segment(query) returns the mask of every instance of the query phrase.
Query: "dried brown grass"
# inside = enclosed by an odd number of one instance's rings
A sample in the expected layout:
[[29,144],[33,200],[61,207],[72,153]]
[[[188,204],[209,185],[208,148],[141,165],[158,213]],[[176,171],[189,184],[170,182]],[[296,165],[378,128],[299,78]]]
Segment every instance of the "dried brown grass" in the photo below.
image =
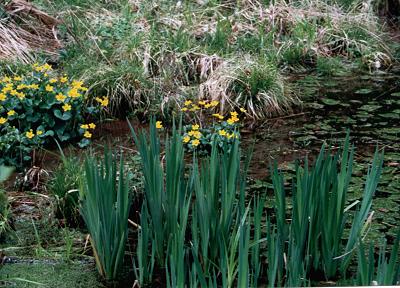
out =
[[17,60],[21,62],[28,63],[33,60],[35,52],[39,51],[55,55],[61,46],[61,42],[57,39],[57,25],[61,22],[53,17],[38,9],[28,2],[21,0],[13,0],[3,7],[5,14],[0,20],[0,59]]

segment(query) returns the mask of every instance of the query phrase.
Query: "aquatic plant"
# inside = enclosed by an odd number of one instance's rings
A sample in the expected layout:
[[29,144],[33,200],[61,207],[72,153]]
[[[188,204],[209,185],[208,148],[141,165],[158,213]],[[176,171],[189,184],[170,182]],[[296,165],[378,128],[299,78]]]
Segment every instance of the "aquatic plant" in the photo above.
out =
[[117,276],[122,263],[123,263],[128,230],[128,219],[131,202],[131,196],[129,193],[129,185],[125,175],[122,158],[121,157],[119,170],[117,167],[117,162],[111,151],[106,149],[104,154],[104,158],[99,161],[89,155],[85,162],[85,180],[81,188],[81,202],[82,200],[81,212],[90,234],[90,240],[94,252],[97,268],[101,276],[109,280],[114,280]]
[[[293,180],[291,219],[290,224],[286,219],[285,213],[287,208],[283,176],[276,166],[272,169],[276,203],[275,208],[277,219],[277,230],[279,241],[293,241],[292,247],[295,251],[288,251],[296,258],[295,262],[304,264],[304,268],[307,273],[314,271],[323,272],[327,279],[337,276],[338,272],[344,274],[358,242],[363,237],[370,220],[368,220],[373,196],[380,178],[383,160],[383,154],[376,152],[365,181],[365,186],[362,201],[357,201],[346,207],[348,189],[352,174],[354,148],[349,145],[349,135],[347,135],[342,151],[332,154],[329,148],[327,151],[323,145],[314,165],[310,167],[306,158],[304,167],[296,166],[296,176]],[[346,223],[351,223],[350,234],[346,236],[344,245],[343,240]],[[355,208],[354,216],[350,218],[349,211]]]
[[40,65],[35,63],[26,73],[20,75],[14,74],[9,76],[5,75],[0,79],[0,137],[7,138],[0,148],[1,163],[8,162],[15,165],[18,161],[29,160],[31,156],[29,152],[34,149],[50,143],[53,138],[63,142],[80,139],[79,144],[82,148],[89,144],[92,133],[91,131],[97,126],[93,123],[84,124],[84,120],[86,116],[95,114],[108,105],[108,98],[97,98],[98,106],[86,107],[84,94],[87,89],[82,81],[71,80],[66,75],[60,76],[56,75],[49,64]]

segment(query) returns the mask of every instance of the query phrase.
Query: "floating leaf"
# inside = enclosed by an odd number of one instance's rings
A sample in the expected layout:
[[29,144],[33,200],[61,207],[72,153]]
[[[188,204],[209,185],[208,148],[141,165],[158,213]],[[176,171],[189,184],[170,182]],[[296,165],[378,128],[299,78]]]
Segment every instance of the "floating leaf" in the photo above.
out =
[[372,90],[368,88],[364,88],[357,90],[353,93],[358,94],[368,94],[372,92]]
[[333,99],[329,98],[323,98],[322,97],[321,102],[327,105],[332,106],[340,104],[340,101],[338,100]]

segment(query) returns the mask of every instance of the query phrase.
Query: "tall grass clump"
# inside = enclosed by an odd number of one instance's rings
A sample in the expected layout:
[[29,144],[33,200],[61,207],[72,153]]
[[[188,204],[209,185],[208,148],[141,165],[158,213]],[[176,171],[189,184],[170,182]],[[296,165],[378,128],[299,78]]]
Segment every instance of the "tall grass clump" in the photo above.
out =
[[61,156],[61,163],[54,171],[48,185],[48,190],[56,197],[56,218],[64,219],[68,225],[75,225],[79,224],[79,188],[83,180],[84,168],[79,158],[71,156],[66,156],[60,148]]
[[[399,252],[400,232],[399,230],[388,259],[387,255],[387,244],[385,238],[380,245],[379,249],[378,260],[375,256],[374,247],[371,242],[367,254],[365,251],[365,246],[361,241],[357,251],[358,260],[357,273],[355,281],[355,285],[363,286],[374,285],[400,285],[400,265],[399,261],[400,256]],[[378,265],[375,267],[375,262]]]
[[[141,228],[138,234],[137,251],[134,266],[139,284],[151,283],[154,278],[165,277],[167,287],[202,286],[221,287],[254,287],[258,285],[279,286],[308,286],[317,274],[325,279],[334,280],[347,276],[350,261],[359,248],[359,244],[365,237],[371,222],[371,206],[382,168],[383,154],[376,152],[367,175],[362,199],[348,204],[347,194],[353,170],[354,148],[350,143],[348,134],[341,149],[335,153],[324,145],[312,166],[306,158],[304,167],[296,163],[296,174],[292,181],[292,189],[288,192],[283,175],[275,164],[271,171],[275,205],[274,212],[270,213],[265,209],[266,195],[246,196],[246,178],[250,156],[242,164],[239,140],[235,139],[229,148],[225,144],[222,148],[213,140],[210,154],[199,159],[195,149],[190,166],[185,154],[181,128],[172,127],[172,135],[166,138],[164,154],[157,129],[164,129],[152,120],[149,134],[143,131],[138,134],[132,129],[132,133],[141,157],[145,185],[144,200],[141,210]],[[392,257],[388,263],[381,261],[382,269],[396,275]]]
[[4,235],[5,232],[10,228],[9,225],[10,208],[8,198],[6,191],[2,188],[2,183],[7,180],[13,171],[13,168],[0,165],[0,241]]
[[[135,267],[141,285],[151,280],[153,271],[163,269],[165,272],[167,287],[183,287],[189,283],[194,286],[221,285],[231,288],[238,281],[246,286],[257,281],[256,271],[260,272],[260,262],[257,248],[261,239],[261,228],[258,227],[253,237],[250,232],[252,219],[249,206],[245,207],[245,172],[248,166],[247,161],[241,173],[239,143],[236,139],[228,151],[228,146],[221,150],[216,141],[213,142],[210,156],[200,160],[194,154],[191,166],[186,164],[180,128],[173,127],[172,135],[165,140],[165,155],[162,157],[160,140],[153,120],[149,135],[142,131],[139,135],[132,129],[133,136],[141,157],[145,184],[144,200],[141,217],[141,230],[139,234]],[[258,211],[254,221],[261,222],[261,209],[258,205]],[[251,245],[254,237],[257,241],[255,245]]]
[[[383,155],[376,152],[371,166],[368,171],[362,200],[352,203],[346,207],[348,189],[352,173],[354,150],[349,143],[349,135],[347,135],[344,145],[341,151],[333,153],[323,145],[314,165],[310,167],[306,159],[304,167],[296,166],[296,176],[293,180],[291,192],[292,196],[291,221],[286,220],[285,212],[288,206],[283,183],[283,176],[276,167],[272,170],[273,174],[273,184],[277,201],[275,208],[277,217],[278,237],[282,241],[290,241],[289,257],[295,257],[294,263],[303,263],[306,274],[317,273],[325,275],[328,280],[344,274],[348,267],[349,262],[357,247],[358,242],[365,236],[367,226],[371,223],[369,218],[373,195],[377,187],[382,169]],[[346,224],[350,226],[348,236],[346,232]]]
[[115,280],[124,258],[128,229],[128,218],[131,202],[128,183],[124,173],[123,162],[121,157],[119,170],[117,167],[117,160],[110,150],[106,150],[103,159],[99,161],[92,157],[88,157],[85,162],[85,180],[82,189],[82,202],[81,213],[88,228],[98,270],[101,276],[109,280]]

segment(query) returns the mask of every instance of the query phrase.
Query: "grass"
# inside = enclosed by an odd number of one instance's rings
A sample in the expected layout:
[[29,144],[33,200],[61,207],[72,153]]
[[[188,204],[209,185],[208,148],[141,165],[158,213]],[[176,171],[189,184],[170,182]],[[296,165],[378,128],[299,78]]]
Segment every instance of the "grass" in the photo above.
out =
[[[128,235],[128,217],[132,199],[128,187],[128,182],[125,178],[122,159],[118,171],[116,161],[111,151],[106,150],[104,154],[104,158],[99,162],[92,157],[88,157],[85,162],[85,180],[81,188],[81,213],[90,234],[90,240],[93,249],[98,270],[101,276],[108,280],[115,280],[124,260],[125,246]],[[119,172],[117,180],[117,171]]]
[[65,219],[68,225],[75,225],[79,224],[79,190],[82,180],[83,171],[84,171],[79,158],[70,156],[65,156],[61,149],[61,163],[52,174],[51,179],[48,184],[48,188],[51,194],[55,197],[57,205],[56,210],[56,216],[61,219]]
[[[111,98],[111,112],[115,115],[124,117],[129,113],[144,115],[150,111],[160,111],[158,106],[174,106],[175,102],[187,97],[224,98],[235,105],[248,103],[250,116],[258,118],[286,112],[296,99],[282,74],[316,68],[323,73],[330,74],[342,66],[343,61],[330,60],[339,58],[368,68],[379,62],[381,69],[387,67],[392,61],[391,49],[385,44],[387,38],[373,10],[369,10],[346,2],[314,1],[275,1],[273,5],[268,1],[247,0],[232,4],[216,1],[208,1],[203,4],[185,1],[174,5],[167,1],[51,1],[35,0],[33,4],[49,14],[64,19],[58,27],[63,45],[56,60],[58,68],[72,77],[82,79],[90,83],[90,95],[94,97],[106,94]],[[329,70],[324,63],[333,66]],[[233,81],[238,88],[232,89]],[[277,84],[260,85],[265,82]],[[33,58],[40,58],[39,52]]]
[[[92,265],[74,264],[55,264],[53,265],[37,263],[37,264],[18,263],[6,265],[0,269],[1,274],[0,278],[2,281],[6,281],[12,285],[16,285],[15,287],[25,288],[26,287],[61,287],[59,288],[79,287],[92,288],[105,287],[98,279],[96,270]],[[18,278],[22,280],[15,280],[15,278]],[[34,284],[39,282],[41,285]]]

